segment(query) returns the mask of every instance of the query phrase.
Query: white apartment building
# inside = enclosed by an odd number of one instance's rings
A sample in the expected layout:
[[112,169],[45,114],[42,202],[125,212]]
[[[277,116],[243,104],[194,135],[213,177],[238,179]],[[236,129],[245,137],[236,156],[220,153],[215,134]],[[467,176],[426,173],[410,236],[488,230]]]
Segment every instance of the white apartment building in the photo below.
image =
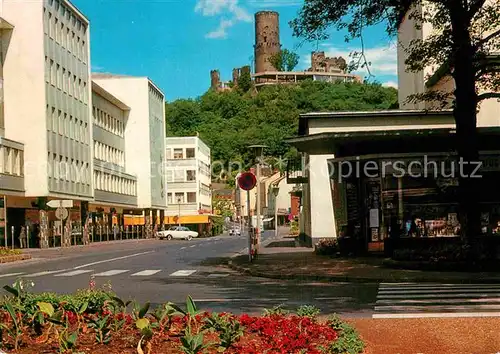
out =
[[168,191],[167,197],[168,205],[167,216],[179,216],[187,222],[184,223],[190,223],[187,218],[189,216],[212,213],[211,178],[211,155],[210,148],[198,137],[166,137],[166,155],[167,159],[166,172]]
[[94,74],[92,77],[94,82],[119,100],[125,103],[130,109],[119,128],[123,130],[123,145],[117,139],[117,144],[113,145],[101,146],[104,150],[109,152],[118,163],[113,165],[126,166],[126,175],[121,175],[122,182],[131,181],[131,176],[136,176],[137,209],[154,210],[153,215],[162,219],[167,206],[166,184],[164,171],[165,157],[165,102],[164,95],[156,85],[146,77],[135,77],[106,74]]

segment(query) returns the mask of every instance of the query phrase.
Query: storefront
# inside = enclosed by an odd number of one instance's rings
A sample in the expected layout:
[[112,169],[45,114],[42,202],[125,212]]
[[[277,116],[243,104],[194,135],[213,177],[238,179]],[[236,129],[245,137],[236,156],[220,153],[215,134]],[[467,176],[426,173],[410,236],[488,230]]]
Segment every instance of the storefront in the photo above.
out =
[[[315,137],[309,136],[304,139],[302,148],[317,152],[334,154],[335,158],[328,160],[328,167],[337,235],[357,240],[359,247],[369,251],[382,251],[386,238],[457,238],[461,232],[458,214],[458,193],[459,181],[464,175],[463,163],[452,150],[455,143],[455,131],[447,129],[420,129],[342,134],[321,134]],[[500,130],[495,128],[478,129],[480,136],[480,165],[468,178],[478,178],[477,196],[480,203],[483,235],[500,235],[500,190],[498,186],[500,179]]]

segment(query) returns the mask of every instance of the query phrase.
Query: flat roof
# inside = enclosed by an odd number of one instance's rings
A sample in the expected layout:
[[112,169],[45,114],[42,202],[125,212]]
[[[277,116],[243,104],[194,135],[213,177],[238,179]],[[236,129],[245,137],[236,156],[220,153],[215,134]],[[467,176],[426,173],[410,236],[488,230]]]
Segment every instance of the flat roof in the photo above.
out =
[[134,76],[121,74],[107,73],[92,73],[91,76],[96,79],[145,79],[158,91],[161,96],[165,99],[165,96],[162,90],[155,83],[152,79],[146,76]]
[[120,100],[110,93],[93,81],[92,82],[92,90],[121,109],[125,111],[129,111],[131,108],[124,103]]
[[[317,155],[332,154],[336,154],[339,148],[348,144],[361,144],[367,142],[373,142],[394,141],[401,138],[426,139],[433,138],[453,137],[456,136],[456,128],[414,128],[412,129],[382,130],[374,131],[338,132],[320,133],[286,139],[285,141],[298,149],[299,151]],[[495,138],[500,143],[500,127],[479,127],[477,130],[478,134]],[[426,149],[425,145],[418,148]]]
[[377,117],[390,115],[391,116],[399,117],[404,116],[435,115],[452,115],[454,111],[450,110],[414,110],[394,109],[390,110],[357,111],[345,111],[323,112],[315,112],[300,114],[299,117],[303,119],[326,118],[341,118],[364,117]]

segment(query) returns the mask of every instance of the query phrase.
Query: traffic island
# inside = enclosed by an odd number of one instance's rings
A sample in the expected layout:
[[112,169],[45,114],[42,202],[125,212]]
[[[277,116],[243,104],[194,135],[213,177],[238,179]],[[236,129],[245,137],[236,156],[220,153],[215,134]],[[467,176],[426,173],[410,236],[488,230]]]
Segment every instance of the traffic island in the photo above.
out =
[[500,283],[500,272],[492,272],[475,273],[469,272],[445,272],[399,269],[384,268],[384,259],[376,257],[366,257],[340,258],[315,255],[310,248],[295,247],[291,248],[269,247],[271,248],[263,248],[257,259],[249,264],[247,255],[238,255],[229,259],[228,266],[232,269],[246,275],[266,278],[288,280],[339,282],[374,283],[383,282],[443,282],[459,284],[466,283]]

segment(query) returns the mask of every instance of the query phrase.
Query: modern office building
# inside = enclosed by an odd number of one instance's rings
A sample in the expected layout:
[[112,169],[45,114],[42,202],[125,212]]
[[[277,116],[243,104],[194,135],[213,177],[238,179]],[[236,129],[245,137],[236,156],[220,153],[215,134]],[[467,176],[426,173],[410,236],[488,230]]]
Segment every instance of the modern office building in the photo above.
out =
[[210,216],[212,212],[211,177],[211,155],[210,148],[198,137],[166,137],[166,155],[167,159],[166,172],[168,191],[167,197],[168,205],[167,215],[169,224],[176,224],[189,225],[201,232],[206,229],[210,222]]
[[80,222],[80,208],[85,209],[87,202],[93,198],[91,127],[89,29],[89,21],[79,10],[66,0],[48,0],[44,1],[2,1],[0,9],[1,22],[2,104],[2,147],[4,159],[3,173],[10,176],[2,179],[1,190],[7,190],[5,203],[7,208],[6,216],[12,226],[27,222],[40,223],[43,236],[55,220],[54,211],[46,213],[42,210],[48,199],[59,198],[74,201],[74,210],[70,210],[70,220]]
[[[163,224],[167,202],[166,185],[164,169],[165,165],[165,102],[164,95],[158,87],[147,77],[134,77],[109,74],[94,74],[92,77],[94,82],[122,102],[125,102],[130,109],[124,125],[124,151],[111,147],[123,161],[128,175],[125,179],[136,175],[137,203],[136,208],[145,211],[138,214],[146,217],[146,222],[156,226]],[[131,210],[125,210],[123,214],[137,214]]]

